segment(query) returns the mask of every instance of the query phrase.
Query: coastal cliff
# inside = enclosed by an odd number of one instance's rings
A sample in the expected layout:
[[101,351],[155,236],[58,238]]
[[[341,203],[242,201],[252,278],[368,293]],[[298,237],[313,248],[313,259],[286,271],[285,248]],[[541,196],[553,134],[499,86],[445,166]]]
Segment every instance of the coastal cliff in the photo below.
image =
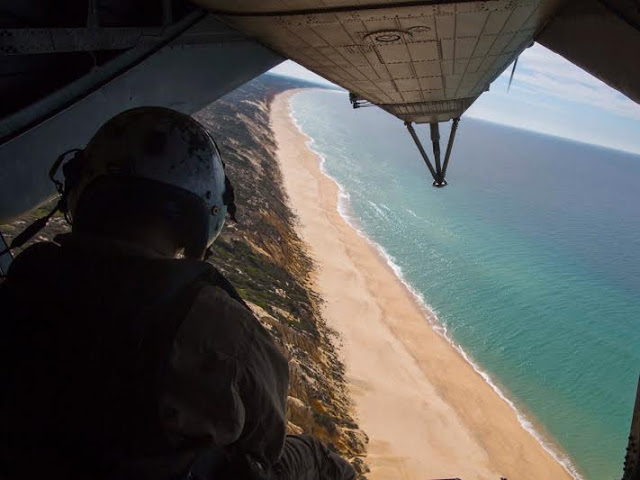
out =
[[[270,126],[270,103],[277,94],[286,90],[313,85],[270,75],[263,75],[193,115],[207,127],[220,148],[230,178],[235,188],[238,224],[229,221],[214,245],[209,260],[228,277],[272,336],[290,363],[290,384],[287,405],[288,433],[310,433],[351,461],[360,475],[366,473],[367,468],[362,459],[366,450],[367,437],[358,427],[351,415],[351,405],[344,376],[344,366],[336,352],[337,335],[325,324],[320,312],[322,300],[315,291],[311,277],[314,265],[295,229],[297,220],[288,205],[276,156],[277,147]],[[8,243],[34,220],[45,215],[56,205],[53,201],[0,228]],[[57,234],[69,232],[69,226],[61,215],[57,214],[41,232],[24,247],[38,241],[52,241]]]
[[350,413],[351,407],[344,376],[344,366],[338,357],[335,346],[338,337],[326,324],[320,313],[322,299],[317,295],[312,282],[313,263],[295,228],[297,219],[288,205],[277,160],[277,145],[269,125],[271,101],[279,92],[311,85],[271,75],[266,75],[249,83],[199,112],[195,117],[206,126],[217,140],[235,190],[238,207],[238,224],[229,223],[214,245],[211,261],[229,278],[273,337],[290,362],[290,386],[287,411],[289,433],[310,433],[329,445],[352,462],[360,474],[367,470],[361,458],[365,454],[367,437],[358,427]]

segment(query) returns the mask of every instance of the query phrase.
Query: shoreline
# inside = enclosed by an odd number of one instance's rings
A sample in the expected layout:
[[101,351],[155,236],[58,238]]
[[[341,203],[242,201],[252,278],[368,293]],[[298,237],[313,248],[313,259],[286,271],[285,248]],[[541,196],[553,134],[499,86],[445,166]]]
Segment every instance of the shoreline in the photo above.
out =
[[[433,309],[424,298],[404,277],[401,267],[395,263],[395,259],[386,251],[384,247],[372,240],[363,230],[355,217],[348,214],[350,195],[338,181],[327,172],[324,167],[325,157],[314,148],[314,140],[303,132],[293,115],[289,106],[289,114],[291,120],[299,131],[306,139],[306,146],[319,160],[319,171],[337,185],[339,193],[336,209],[345,222],[374,249],[382,261],[386,263],[424,312],[425,319],[433,330],[451,345],[475,371],[514,412],[523,429],[537,440],[545,451],[559,463],[574,480],[583,480],[583,478],[567,454],[563,453],[557,445],[547,439],[538,430],[546,431],[543,426],[532,421],[527,416],[505,392],[505,387],[500,386],[463,348],[450,337],[446,325],[442,324]],[[303,89],[298,89],[288,97],[290,98]],[[347,202],[346,206],[341,203]]]
[[[350,198],[339,183],[324,171],[322,156],[313,149],[313,140],[301,131],[290,113],[289,100],[298,90],[278,94],[271,105],[271,124],[278,146],[278,159],[290,205],[300,220],[299,231],[317,265],[316,288],[325,303],[324,314],[329,325],[338,332],[343,344],[341,349],[356,413],[361,426],[371,439],[367,460],[371,468],[370,479],[397,478],[461,477],[466,480],[473,478],[563,479],[580,478],[570,461],[552,447],[492,380],[450,337],[422,296],[403,279],[401,270],[383,248],[371,240],[343,210],[340,203]],[[366,313],[374,317],[367,325],[354,325],[352,320]],[[332,248],[342,253],[340,261],[329,260]],[[376,366],[386,375],[377,375]],[[371,351],[380,348],[378,355]]]

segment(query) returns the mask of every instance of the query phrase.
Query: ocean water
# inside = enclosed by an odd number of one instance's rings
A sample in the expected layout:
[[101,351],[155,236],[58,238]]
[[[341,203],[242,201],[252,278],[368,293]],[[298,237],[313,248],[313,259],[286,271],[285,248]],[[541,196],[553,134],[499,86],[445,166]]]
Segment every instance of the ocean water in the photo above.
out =
[[[307,90],[292,97],[291,112],[300,129],[310,137],[310,146],[322,156],[323,170],[341,185],[340,210],[351,223],[382,249],[406,283],[436,315],[448,338],[461,349],[520,415],[521,421],[578,478],[601,480],[620,479],[640,365],[640,156],[463,118],[448,173],[449,187],[436,189],[402,122],[376,108],[351,110],[346,92]],[[430,147],[428,131],[420,126],[423,142]],[[443,152],[449,132],[441,127]]]

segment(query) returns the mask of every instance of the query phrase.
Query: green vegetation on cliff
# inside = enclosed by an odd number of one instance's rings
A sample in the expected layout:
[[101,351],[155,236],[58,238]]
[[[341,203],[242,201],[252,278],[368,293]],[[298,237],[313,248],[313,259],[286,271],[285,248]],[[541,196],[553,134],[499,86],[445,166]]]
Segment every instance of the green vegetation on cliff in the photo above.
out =
[[[272,335],[290,363],[290,386],[287,411],[289,433],[312,433],[351,461],[361,474],[366,468],[361,458],[365,453],[367,438],[351,417],[343,365],[337,355],[334,344],[335,334],[327,327],[320,313],[321,299],[314,293],[311,276],[314,266],[295,230],[296,218],[288,206],[276,157],[276,145],[269,124],[269,106],[275,95],[289,89],[315,85],[271,75],[263,75],[207,107],[194,116],[209,129],[219,146],[235,189],[239,224],[228,223],[215,243],[209,260],[226,275]],[[47,214],[56,202],[51,202],[0,228],[8,242],[34,220]],[[70,230],[62,215],[56,215],[42,231],[27,246],[35,241],[52,241],[57,234]]]
[[265,75],[224,97],[195,115],[210,131],[218,143],[236,192],[239,224],[228,224],[216,243],[210,260],[224,273],[253,307],[257,315],[272,334],[290,362],[290,386],[288,406],[289,431],[311,433],[327,443],[348,458],[354,459],[357,469],[362,472],[365,468],[360,459],[364,454],[367,438],[351,417],[343,366],[334,347],[335,334],[327,327],[320,313],[321,300],[315,293],[310,279],[314,266],[295,230],[296,218],[288,205],[276,157],[277,148],[269,124],[269,106],[274,96],[282,91],[309,85],[275,76]]

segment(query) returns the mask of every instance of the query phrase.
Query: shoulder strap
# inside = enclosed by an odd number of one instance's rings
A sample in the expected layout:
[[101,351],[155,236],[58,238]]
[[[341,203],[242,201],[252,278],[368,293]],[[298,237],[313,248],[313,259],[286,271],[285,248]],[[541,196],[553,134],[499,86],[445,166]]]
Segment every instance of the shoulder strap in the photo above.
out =
[[[193,269],[191,279],[183,277],[183,286],[177,289],[174,294],[160,302],[135,320],[137,328],[132,337],[139,338],[137,352],[132,366],[135,370],[134,378],[149,379],[137,384],[135,396],[139,401],[137,410],[149,411],[148,418],[138,425],[146,425],[150,435],[140,435],[145,444],[139,444],[135,451],[146,451],[151,455],[173,451],[171,446],[165,439],[157,409],[150,407],[153,403],[161,394],[162,382],[168,370],[172,346],[178,330],[186,318],[200,291],[208,285],[221,288],[248,309],[248,307],[225,277],[210,264],[202,264]],[[192,445],[181,444],[181,448],[198,450],[200,446],[197,442]],[[145,402],[149,407],[145,409]]]
[[[161,274],[171,285],[150,307],[140,310],[125,308],[110,321],[100,309],[83,311],[80,316],[86,319],[95,318],[95,336],[96,354],[112,354],[113,363],[100,368],[99,379],[90,362],[70,362],[69,366],[77,377],[91,379],[89,387],[108,394],[95,397],[105,399],[102,405],[97,406],[96,412],[105,407],[104,415],[97,426],[101,433],[94,446],[86,445],[86,460],[76,456],[66,472],[86,471],[86,467],[108,476],[114,470],[127,469],[127,464],[138,455],[160,455],[173,451],[163,432],[158,410],[154,405],[166,371],[175,335],[201,290],[207,285],[219,287],[246,308],[248,307],[228,280],[211,264],[186,260],[167,268],[149,263],[149,285],[157,284]],[[32,338],[53,345],[58,339],[67,342],[75,331],[64,312],[72,312],[73,299],[58,293],[68,291],[55,286],[75,279],[74,270],[62,276],[68,281],[61,282],[58,269],[64,270],[71,264],[61,260],[59,247],[53,245],[41,246],[24,253],[14,264],[8,279],[0,285],[0,299],[4,309],[11,307],[18,315],[5,315],[0,323],[4,331],[0,338],[0,344],[6,344],[1,357],[24,350],[22,357],[32,358]],[[63,445],[52,445],[50,475],[55,478],[59,461],[69,453]],[[15,431],[25,436],[24,447],[30,448],[30,428],[17,421]],[[48,364],[56,364],[56,360],[47,357],[32,361],[34,372]],[[91,322],[79,322],[82,332],[90,333]],[[184,449],[198,451],[201,445],[183,445]],[[84,383],[76,382],[81,394],[85,397]],[[0,379],[9,380],[10,371],[0,373]],[[37,384],[33,386],[34,398],[38,398]],[[30,293],[35,288],[37,292],[36,298]],[[25,468],[18,463],[15,471]],[[60,318],[50,319],[52,312]],[[93,352],[88,345],[83,351]],[[38,277],[37,288],[32,282]],[[125,432],[119,428],[126,423]],[[55,334],[49,336],[47,328]],[[17,455],[10,462],[19,460]]]
[[250,311],[249,307],[226,277],[216,268],[212,264],[207,264],[212,268],[207,273],[200,278],[200,281],[206,284],[218,287],[222,289],[231,297],[238,302],[244,307]]

